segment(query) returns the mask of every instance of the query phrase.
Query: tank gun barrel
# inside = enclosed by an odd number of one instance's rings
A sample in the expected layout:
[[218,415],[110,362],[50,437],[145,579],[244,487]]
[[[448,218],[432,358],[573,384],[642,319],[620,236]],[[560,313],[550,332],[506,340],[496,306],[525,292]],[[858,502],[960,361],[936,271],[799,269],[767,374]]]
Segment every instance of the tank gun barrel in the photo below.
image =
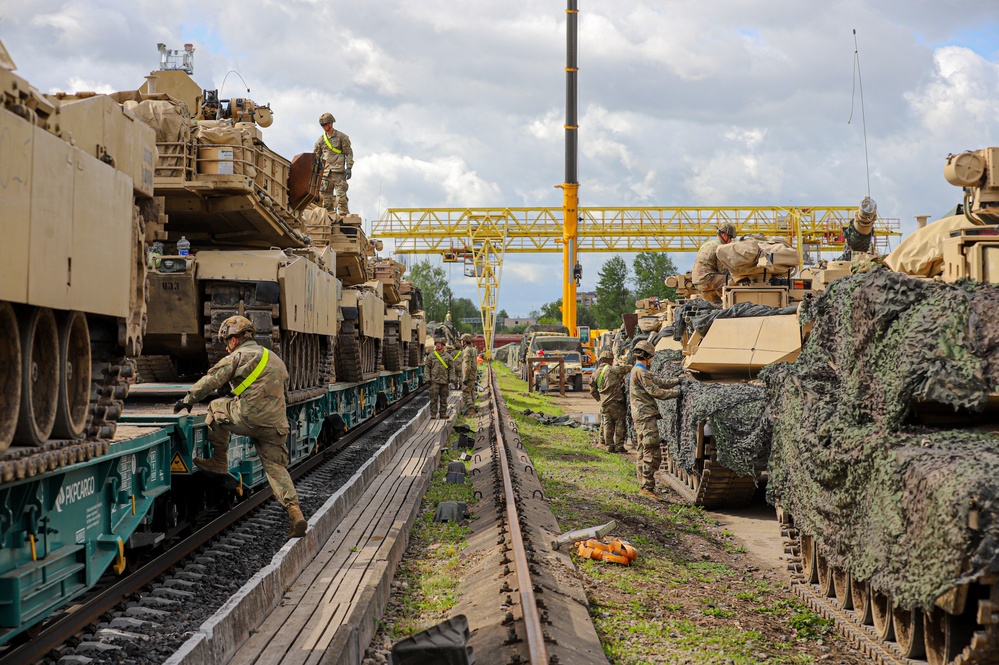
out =
[[878,219],[877,204],[871,197],[866,196],[861,202],[848,227],[844,227],[844,237],[849,251],[866,252],[870,250],[873,238],[874,225]]

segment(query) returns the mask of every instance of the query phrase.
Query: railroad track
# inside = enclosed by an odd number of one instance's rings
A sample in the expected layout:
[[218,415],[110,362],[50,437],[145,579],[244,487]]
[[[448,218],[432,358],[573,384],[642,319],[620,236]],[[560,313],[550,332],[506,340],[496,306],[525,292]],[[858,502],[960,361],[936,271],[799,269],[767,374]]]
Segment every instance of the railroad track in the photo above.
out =
[[[266,485],[172,545],[165,551],[126,576],[88,594],[74,603],[70,610],[52,618],[30,633],[28,641],[0,652],[0,665],[20,665],[42,661],[47,658],[53,662],[66,655],[82,651],[92,658],[112,649],[94,647],[97,640],[84,640],[81,636],[92,633],[99,637],[102,624],[105,631],[127,626],[129,631],[139,630],[142,623],[155,624],[151,619],[164,614],[161,608],[183,596],[186,580],[201,580],[203,575],[212,573],[200,561],[183,567],[181,563],[200,552],[203,556],[207,547],[209,563],[233,554],[251,540],[254,532],[273,527],[280,539],[287,527],[284,511],[268,501],[273,494]],[[401,412],[422,393],[421,389],[400,400],[290,470],[297,485],[311,474],[321,475],[322,466],[336,462],[337,454],[361,439],[394,415]],[[221,534],[238,529],[241,522],[254,519],[254,514],[262,524],[231,535],[232,543],[217,543]],[[159,580],[169,583],[174,592],[148,592],[148,588]],[[171,574],[179,567],[188,574]],[[119,615],[119,625],[114,624],[114,615]],[[113,641],[117,634],[108,634]],[[148,598],[159,599],[147,603]]]
[[472,481],[479,499],[474,508],[478,518],[473,524],[466,555],[478,562],[462,585],[461,599],[452,613],[465,615],[474,634],[470,641],[478,663],[530,663],[538,665],[554,663],[607,663],[588,612],[585,592],[571,574],[573,566],[568,554],[551,546],[559,531],[534,468],[522,444],[517,428],[502,398],[495,373],[490,366],[485,370],[489,404],[479,411],[479,425],[472,457]]

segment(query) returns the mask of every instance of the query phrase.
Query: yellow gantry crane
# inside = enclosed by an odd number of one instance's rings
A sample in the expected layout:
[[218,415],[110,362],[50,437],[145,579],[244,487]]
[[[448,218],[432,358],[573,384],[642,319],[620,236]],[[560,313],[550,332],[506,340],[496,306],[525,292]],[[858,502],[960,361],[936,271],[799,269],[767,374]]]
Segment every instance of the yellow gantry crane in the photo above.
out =
[[[564,253],[563,322],[574,336],[576,329],[576,289],[578,274],[577,252],[696,252],[704,241],[715,236],[719,225],[730,221],[740,234],[756,234],[787,239],[799,251],[800,263],[817,259],[823,252],[841,252],[845,247],[843,228],[849,225],[857,206],[797,206],[785,207],[578,207],[568,228],[563,222],[564,208],[391,208],[373,223],[372,237],[394,241],[395,254],[439,254],[445,261],[465,264],[465,274],[477,279],[487,353],[491,351],[495,314],[503,258],[506,253]],[[889,237],[900,235],[898,218],[879,218],[875,226],[875,249],[886,252]]]
[[[562,208],[389,208],[373,226],[372,236],[385,240],[394,239],[396,254],[440,254],[446,262],[463,262],[466,275],[477,278],[487,359],[491,357],[495,312],[504,253],[562,252],[563,258],[562,323],[576,336],[576,290],[582,275],[578,252],[696,252],[704,241],[715,236],[718,225],[731,221],[740,234],[756,234],[786,238],[799,251],[799,266],[805,263],[805,255],[844,249],[843,228],[849,225],[857,206],[731,207],[579,207],[577,168],[578,125],[577,120],[577,0],[567,0],[565,171]],[[884,250],[889,236],[900,236],[898,219],[878,219],[875,232],[875,247]]]

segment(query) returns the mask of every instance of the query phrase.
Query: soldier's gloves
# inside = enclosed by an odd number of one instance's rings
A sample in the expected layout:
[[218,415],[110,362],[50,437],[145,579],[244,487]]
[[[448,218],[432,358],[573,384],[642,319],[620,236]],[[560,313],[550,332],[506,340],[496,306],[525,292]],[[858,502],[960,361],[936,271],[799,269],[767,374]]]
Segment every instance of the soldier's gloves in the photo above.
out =
[[173,407],[173,413],[176,414],[185,409],[187,410],[188,414],[190,414],[192,409],[192,404],[186,403],[183,399],[176,401]]
[[351,178],[352,172],[351,168],[346,168],[345,173],[345,177],[348,181]]

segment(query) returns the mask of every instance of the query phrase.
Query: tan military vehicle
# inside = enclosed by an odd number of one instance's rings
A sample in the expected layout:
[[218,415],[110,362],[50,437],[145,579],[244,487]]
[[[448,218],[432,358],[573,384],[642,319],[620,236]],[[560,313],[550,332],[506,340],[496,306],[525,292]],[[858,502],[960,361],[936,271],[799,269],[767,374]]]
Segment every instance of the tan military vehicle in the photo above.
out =
[[401,328],[403,339],[409,342],[404,344],[403,362],[406,367],[420,367],[423,361],[423,352],[427,335],[427,325],[425,313],[423,309],[423,300],[422,291],[412,283],[406,280],[401,280],[400,289],[403,303],[407,305],[410,315],[410,327],[408,333],[405,328]]
[[999,147],[948,156],[944,171],[947,181],[964,189],[964,201],[950,215],[916,230],[882,260],[888,271],[874,263],[827,285],[811,305],[809,337],[796,362],[768,368],[765,375],[773,434],[768,491],[779,511],[791,568],[801,584],[833,607],[829,610],[862,625],[857,628],[881,639],[884,652],[933,665],[995,662],[999,653],[997,525],[999,521],[999,439],[999,365],[996,361],[999,331]]
[[154,133],[131,113],[101,94],[71,101],[47,98],[14,73],[14,63],[0,43],[0,228],[2,232],[0,301],[0,453],[10,446],[39,446],[50,439],[65,440],[64,448],[49,444],[37,455],[21,454],[16,465],[0,464],[3,480],[39,472],[106,451],[107,446],[77,445],[79,439],[108,439],[113,436],[132,368],[124,358],[140,352],[145,319],[144,226],[160,217],[153,198],[153,167],[157,156]]
[[159,382],[200,375],[226,353],[216,334],[221,321],[237,313],[254,321],[257,341],[281,354],[289,369],[289,401],[296,402],[322,394],[331,379],[340,292],[335,255],[324,247],[311,247],[302,211],[318,193],[319,171],[312,152],[287,160],[266,147],[261,129],[272,124],[271,109],[246,98],[221,99],[216,90],[204,90],[191,79],[193,50],[179,67],[168,58],[171,53],[161,45],[162,69],[152,72],[139,90],[114,93],[113,98],[155,130],[159,155],[153,180],[155,195],[162,200],[167,219],[147,228],[149,316],[144,352],[138,359],[140,380]]
[[[798,273],[799,254],[786,240],[746,237],[718,247],[718,263],[729,275],[720,307],[698,297],[687,274],[670,277],[666,283],[691,297],[672,311],[671,337],[683,347],[670,358],[658,361],[653,370],[687,378],[678,411],[663,414],[664,467],[669,481],[689,502],[710,507],[739,507],[753,500],[766,469],[769,453],[769,436],[754,427],[767,403],[762,384],[755,380],[760,371],[773,363],[796,360],[811,326],[799,305],[834,279],[850,272],[851,260],[831,262]],[[877,216],[876,205],[870,198],[864,200],[844,234],[858,260],[869,247]]]
[[314,245],[328,247],[336,256],[336,276],[342,282],[341,319],[337,340],[336,361],[336,377],[338,381],[355,382],[375,377],[383,365],[383,343],[386,327],[385,293],[383,284],[376,279],[374,267],[376,252],[382,248],[381,241],[369,241],[361,226],[362,221],[359,215],[351,214],[341,219],[335,218],[324,208],[312,204],[305,211],[306,228]]

